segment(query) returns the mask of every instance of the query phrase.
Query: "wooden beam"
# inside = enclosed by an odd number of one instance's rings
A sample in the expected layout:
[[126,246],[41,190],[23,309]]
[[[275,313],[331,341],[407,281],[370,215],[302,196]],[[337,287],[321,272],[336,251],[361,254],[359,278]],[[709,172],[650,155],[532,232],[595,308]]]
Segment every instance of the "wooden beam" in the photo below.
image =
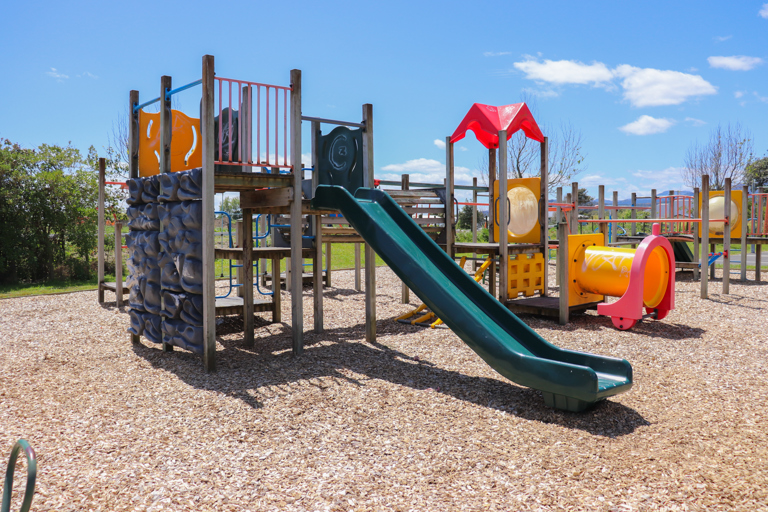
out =
[[214,220],[214,88],[215,64],[213,55],[204,55],[202,61],[202,93],[201,116],[202,164],[202,256],[203,274],[202,278],[203,322],[203,358],[206,371],[211,372],[216,371],[215,303],[215,262],[214,251],[215,245]]
[[[702,175],[701,178],[701,243],[701,286],[700,295],[702,299],[708,299],[708,259],[709,237],[709,175]],[[655,196],[655,189],[651,194]]]
[[281,314],[281,281],[280,258],[274,255],[271,259],[271,274],[273,297],[273,302],[272,319],[273,323],[282,323]]
[[446,137],[445,141],[446,147],[446,196],[445,215],[446,251],[449,256],[453,257],[453,244],[455,243],[454,220],[454,145],[450,142],[450,137]]
[[[556,260],[556,286],[560,286],[560,274],[559,269],[560,263],[559,252],[560,254],[559,243],[559,232],[558,234],[558,250]],[[556,207],[555,224],[558,230],[560,223],[564,222],[564,218],[562,215],[562,208],[559,206]],[[557,187],[556,192],[556,201],[559,205],[563,202],[563,187]]]
[[159,173],[171,173],[171,152],[172,126],[173,122],[172,117],[171,98],[165,98],[165,92],[172,90],[172,81],[171,76],[161,76],[160,107],[160,162]]
[[254,337],[254,321],[253,260],[253,210],[249,208],[243,208],[242,236],[239,241],[243,251],[242,270],[243,277],[242,286],[243,308],[242,312],[243,316],[244,339],[244,345],[249,348],[253,348],[255,344]]
[[571,188],[572,188],[571,194],[572,202],[575,206],[570,213],[571,219],[570,226],[570,230],[571,234],[578,234],[579,232],[578,212],[579,198],[578,200],[579,194],[578,195],[579,187],[578,182],[572,182]]
[[[99,178],[98,217],[98,239],[97,244],[98,260],[97,265],[98,301],[100,304],[104,302],[104,291],[103,287],[104,279],[105,252],[105,158],[99,158]],[[122,285],[122,283],[116,283],[116,287]]]
[[724,217],[727,221],[723,227],[723,265],[722,294],[729,294],[730,278],[730,265],[731,235],[732,219],[731,196],[731,177],[726,177],[724,187]]
[[283,187],[281,188],[276,188],[245,191],[240,191],[241,208],[256,208],[260,210],[264,208],[277,207],[282,207],[289,208],[294,199],[294,188]]
[[559,288],[559,325],[566,325],[569,321],[569,287],[570,283],[569,279],[568,242],[567,224],[563,222],[558,224],[558,263],[557,268],[560,285]]
[[114,224],[115,252],[115,277],[116,281],[115,288],[117,308],[123,308],[123,286],[122,263],[122,223],[118,221]]
[[[489,165],[488,163],[489,179],[488,183],[489,205],[489,242],[493,243],[496,241],[494,235],[494,227],[496,222],[495,215],[495,209],[493,197],[494,184],[496,180],[496,149],[490,147],[488,157]],[[495,276],[495,263],[492,263],[491,268],[491,275]]]
[[651,209],[650,218],[654,219],[657,218],[657,193],[656,189],[652,189],[651,192]]
[[[701,261],[699,257],[700,251],[700,247],[699,224],[694,224],[693,229],[693,263],[700,263]],[[693,193],[693,210],[697,215],[699,212],[699,205],[700,191],[698,187],[695,187]],[[693,268],[693,276],[694,280],[699,279],[699,274],[700,270],[706,271],[706,269],[700,269],[698,265]]]
[[508,275],[509,267],[509,243],[508,238],[509,208],[507,192],[507,185],[508,181],[507,170],[508,157],[507,152],[507,130],[502,130],[498,132],[499,142],[498,155],[499,161],[499,211],[498,213],[499,223],[499,299],[503,304],[506,303],[509,297]]
[[[610,230],[611,234],[611,238],[608,245],[609,245],[615,242],[618,234],[619,223],[613,223]],[[613,191],[612,196],[612,204],[615,208],[619,206],[618,191]],[[613,212],[615,212],[611,215],[614,220],[619,220],[619,210],[614,208]]]
[[[598,212],[598,220],[605,220],[605,185],[599,185]],[[607,235],[608,227],[608,223],[599,223],[598,228],[599,232],[603,234],[606,245],[610,245],[610,240]]]
[[325,258],[326,260],[325,283],[325,287],[331,288],[331,280],[332,258],[332,243],[329,241],[325,242],[326,250]]
[[354,246],[355,251],[354,255],[355,261],[355,291],[362,291],[361,268],[361,243],[355,243]]
[[747,185],[743,185],[742,189],[741,216],[742,222],[740,246],[741,247],[740,258],[740,277],[741,281],[747,281],[747,260],[748,246],[747,242],[748,234],[749,217],[748,212],[748,200],[749,188]]
[[[315,243],[313,255],[313,306],[314,332],[319,333],[324,331],[323,320],[323,255],[322,232],[321,215],[314,215],[312,218]],[[320,133],[320,123],[314,120],[311,124],[311,140],[312,164],[314,171],[312,174],[312,185],[313,193],[319,183],[319,164],[320,160],[318,140]]]
[[139,178],[139,113],[134,111],[134,107],[139,105],[139,92],[135,90],[131,90],[129,97],[129,146],[128,150],[129,156],[129,178]]
[[303,307],[302,290],[303,286],[302,227],[301,187],[302,185],[301,156],[302,139],[301,126],[301,71],[295,69],[290,71],[291,95],[290,118],[290,137],[292,173],[293,179],[294,198],[291,204],[291,232],[290,236],[291,256],[291,280],[290,287],[292,306],[292,348],[294,357],[302,354],[304,348],[303,327]]
[[549,214],[548,205],[548,190],[549,186],[548,175],[548,138],[544,136],[544,141],[540,143],[540,191],[541,199],[539,203],[540,235],[541,251],[543,258],[543,278],[541,296],[548,296],[548,276],[549,238],[548,218]]
[[[472,236],[472,242],[475,243],[477,242],[477,212],[478,192],[475,188],[472,191],[472,220],[471,224]],[[473,259],[473,263],[472,268],[475,273],[478,269],[479,265],[477,261]],[[473,187],[477,187],[477,177],[473,177]],[[476,259],[477,254],[473,252],[472,257]]]
[[[637,203],[637,193],[633,192],[631,195],[631,206],[632,208],[630,212],[630,219],[637,219],[637,209],[636,211]],[[636,223],[632,222],[630,228],[631,236],[636,236]]]
[[[375,252],[370,245],[366,243],[365,250],[365,308],[366,318],[365,323],[366,341],[373,344],[376,339],[376,281]],[[365,125],[363,137],[363,160],[364,186],[370,188],[374,187],[374,158],[373,135],[373,104],[363,104],[363,124]]]

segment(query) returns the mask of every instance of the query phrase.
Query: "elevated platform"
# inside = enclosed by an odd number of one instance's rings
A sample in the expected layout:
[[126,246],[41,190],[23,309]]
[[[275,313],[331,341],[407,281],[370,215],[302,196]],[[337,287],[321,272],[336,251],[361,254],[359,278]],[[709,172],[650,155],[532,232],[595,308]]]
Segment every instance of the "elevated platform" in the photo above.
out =
[[[98,285],[101,290],[109,290],[116,293],[117,287],[116,282],[103,282]],[[122,289],[124,294],[129,294],[129,289],[124,281],[122,284]]]
[[[541,316],[559,318],[559,297],[550,297],[534,296],[536,297],[521,298],[508,301],[504,304],[509,310],[516,314],[521,313]],[[596,310],[600,301],[577,305],[569,307],[570,314],[578,313],[582,313],[588,310]]]
[[[215,298],[215,312],[216,316],[235,315],[243,315],[244,302],[242,297],[234,296],[230,296],[225,298]],[[254,312],[272,312],[274,307],[272,300],[254,299]]]
[[[270,259],[277,258],[281,259],[290,257],[292,250],[288,247],[255,247],[252,251],[252,256],[253,260],[262,259]],[[215,248],[215,259],[229,259],[238,261],[242,261],[243,255],[243,248],[235,247],[237,248]],[[312,258],[314,254],[314,250],[310,249],[303,249],[302,254],[304,258]]]
[[[492,255],[497,255],[499,250],[499,243],[485,243],[457,242],[453,244],[455,253],[472,253]],[[508,247],[508,255],[527,254],[536,253],[541,251],[541,244],[510,244]],[[445,249],[445,244],[440,244],[443,249]]]

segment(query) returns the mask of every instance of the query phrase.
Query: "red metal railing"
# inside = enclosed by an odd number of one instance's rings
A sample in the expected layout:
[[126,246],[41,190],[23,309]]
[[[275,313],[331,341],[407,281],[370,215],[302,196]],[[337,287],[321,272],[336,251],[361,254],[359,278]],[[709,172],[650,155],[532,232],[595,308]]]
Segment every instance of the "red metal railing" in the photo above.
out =
[[[234,79],[215,77],[218,82],[218,137],[216,141],[219,157],[214,163],[221,165],[250,166],[264,166],[292,169],[292,165],[288,163],[288,134],[289,130],[288,111],[290,87],[286,87]],[[224,153],[224,130],[222,113],[226,107],[230,109],[229,130],[232,131],[231,112],[239,111],[238,129],[239,145],[236,155],[233,151],[233,137],[229,135],[226,145],[227,159],[221,158]],[[254,144],[254,124],[255,126],[255,159],[253,154]],[[233,94],[233,85],[238,89]],[[254,102],[254,88],[256,91]]]
[[753,236],[764,236],[768,235],[768,193],[756,193],[748,195],[752,200],[752,208],[749,223],[749,233]]

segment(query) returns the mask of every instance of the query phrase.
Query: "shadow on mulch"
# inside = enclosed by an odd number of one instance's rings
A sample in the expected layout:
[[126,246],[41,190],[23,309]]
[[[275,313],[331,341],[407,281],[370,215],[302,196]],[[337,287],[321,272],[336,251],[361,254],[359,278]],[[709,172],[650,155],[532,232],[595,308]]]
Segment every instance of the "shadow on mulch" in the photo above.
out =
[[[292,357],[290,327],[286,324],[272,324],[275,333],[256,339],[256,347],[252,349],[243,346],[242,339],[217,339],[225,348],[217,353],[218,371],[214,374],[206,374],[198,357],[188,352],[176,350],[173,354],[163,353],[160,349],[140,344],[133,347],[135,353],[157,368],[174,373],[182,380],[195,388],[218,392],[241,400],[256,409],[263,406],[258,397],[258,389],[327,377],[362,387],[369,380],[381,380],[427,393],[438,393],[477,405],[505,412],[527,420],[559,425],[565,428],[584,430],[590,434],[614,438],[632,433],[639,427],[650,425],[636,410],[607,399],[584,413],[570,413],[545,407],[540,391],[521,387],[500,378],[472,377],[456,371],[441,369],[430,362],[409,356],[380,343],[370,344],[359,342],[364,336],[364,325],[328,330],[320,334],[306,332],[304,353],[298,358]],[[382,336],[388,332],[386,323],[380,321],[376,327]],[[361,379],[347,377],[341,370],[346,370],[366,377]],[[328,381],[324,379],[323,384],[309,383],[323,388]]]

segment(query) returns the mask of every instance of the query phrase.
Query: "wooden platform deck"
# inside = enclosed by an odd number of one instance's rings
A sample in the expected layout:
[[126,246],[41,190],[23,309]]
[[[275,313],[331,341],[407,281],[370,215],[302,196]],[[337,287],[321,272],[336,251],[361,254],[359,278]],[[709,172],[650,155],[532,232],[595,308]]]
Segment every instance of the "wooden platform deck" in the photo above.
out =
[[[215,298],[215,312],[217,316],[232,315],[241,315],[243,312],[244,302],[242,297],[234,296],[230,296],[225,298]],[[254,299],[254,312],[269,312],[273,311],[273,302],[270,300],[258,299]]]
[[[453,244],[455,253],[472,253],[493,255],[497,255],[499,250],[499,243],[483,243],[457,242]],[[510,255],[535,253],[541,251],[541,244],[509,244],[508,249]],[[446,244],[440,244],[444,250]]]
[[[103,282],[99,285],[101,289],[105,290],[109,290],[113,292],[116,292],[117,288],[117,286],[116,282]],[[129,293],[129,289],[124,281],[122,285],[124,295]]]
[[[521,313],[558,318],[559,316],[559,297],[546,297],[536,296],[534,297],[522,298],[509,301],[504,305],[514,313]],[[589,310],[597,310],[597,305],[601,302],[593,302],[569,307],[570,314],[579,313]]]

